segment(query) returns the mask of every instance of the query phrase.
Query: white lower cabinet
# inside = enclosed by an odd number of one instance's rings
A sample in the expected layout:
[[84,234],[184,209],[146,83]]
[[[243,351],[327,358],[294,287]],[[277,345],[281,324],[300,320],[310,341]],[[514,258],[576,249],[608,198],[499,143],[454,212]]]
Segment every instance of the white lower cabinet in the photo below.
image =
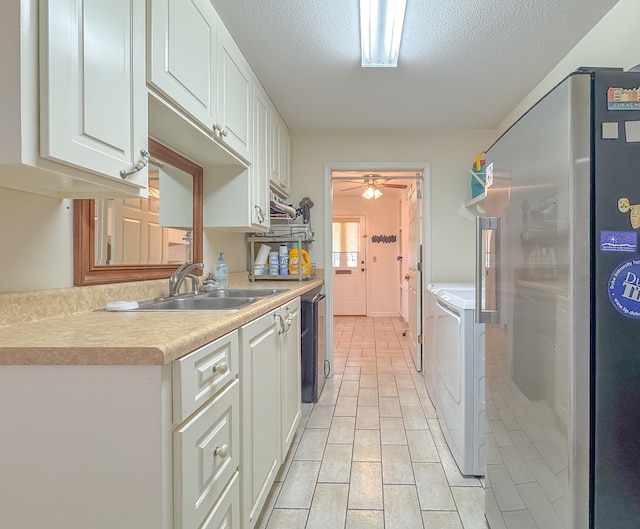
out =
[[270,312],[240,328],[241,358],[241,401],[242,409],[241,456],[242,525],[244,529],[250,529],[254,527],[264,505],[281,463],[279,394],[281,353],[279,345],[278,324],[276,317],[280,309]]
[[299,422],[301,410],[300,337],[299,298],[297,298],[240,328],[241,394],[242,418],[241,434],[242,454],[241,465],[242,529],[251,529],[256,525],[280,466],[284,461]]
[[281,461],[284,461],[292,443],[301,417],[301,340],[300,317],[300,299],[298,298],[284,305],[280,312],[284,311],[285,330],[281,333],[282,349],[281,376]]
[[[238,332],[234,331],[173,362],[173,385],[174,423],[185,420],[174,429],[173,440],[174,529],[185,529],[200,528],[206,518],[212,518],[211,527],[217,527],[212,511],[218,508],[232,516],[233,510],[225,509],[217,505],[233,479],[237,478],[240,458],[240,414],[238,368]],[[222,527],[239,527],[237,519],[236,525]],[[223,521],[226,515],[221,513]]]
[[254,529],[278,471],[287,454],[300,419],[300,302],[299,297],[167,365],[0,365],[0,415],[4,424],[21,426],[5,429],[0,437],[0,454],[12,454],[2,460],[0,486],[0,528],[25,529],[44,527],[72,529],[143,529]]

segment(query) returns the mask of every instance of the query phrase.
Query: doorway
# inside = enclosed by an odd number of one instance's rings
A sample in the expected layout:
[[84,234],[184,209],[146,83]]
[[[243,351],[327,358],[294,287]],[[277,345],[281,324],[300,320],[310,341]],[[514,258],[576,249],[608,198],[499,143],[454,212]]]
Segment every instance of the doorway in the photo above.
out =
[[[406,324],[406,331],[411,339],[416,370],[421,371],[422,343],[422,308],[423,286],[429,282],[431,270],[430,245],[423,242],[429,239],[430,202],[429,197],[429,164],[424,162],[416,163],[343,163],[325,164],[325,263],[325,290],[327,294],[327,321],[332,322],[334,314],[356,314],[372,317],[381,316],[402,316]],[[356,251],[345,245],[344,238],[349,229],[357,230],[360,243]],[[365,198],[371,179],[380,192],[377,197]],[[358,312],[347,312],[346,306],[350,303],[359,307]],[[327,339],[333,344],[333,329],[327,325]],[[414,208],[411,216],[401,208]],[[355,294],[355,288],[362,290],[360,297]],[[365,233],[361,233],[363,217]],[[385,216],[385,223],[378,221]],[[405,272],[410,265],[409,276]],[[350,221],[352,228],[346,228]]]

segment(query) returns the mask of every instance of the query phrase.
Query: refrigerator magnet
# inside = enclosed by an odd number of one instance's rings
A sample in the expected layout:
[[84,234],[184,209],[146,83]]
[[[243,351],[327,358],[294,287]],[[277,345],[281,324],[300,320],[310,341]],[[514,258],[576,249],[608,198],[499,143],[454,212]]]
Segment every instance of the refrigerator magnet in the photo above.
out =
[[640,204],[631,205],[629,198],[624,197],[618,199],[618,210],[623,213],[630,212],[630,221],[632,229],[636,229],[640,227]]
[[608,283],[609,297],[612,304],[617,311],[626,317],[634,319],[640,319],[640,259],[631,259],[622,263],[616,267],[611,275]]
[[607,109],[611,111],[628,110],[640,110],[640,87],[631,89],[627,89],[618,87],[610,87],[607,91]]
[[600,251],[605,252],[628,252],[636,253],[637,249],[637,232],[633,231],[616,231],[602,230],[600,234]]

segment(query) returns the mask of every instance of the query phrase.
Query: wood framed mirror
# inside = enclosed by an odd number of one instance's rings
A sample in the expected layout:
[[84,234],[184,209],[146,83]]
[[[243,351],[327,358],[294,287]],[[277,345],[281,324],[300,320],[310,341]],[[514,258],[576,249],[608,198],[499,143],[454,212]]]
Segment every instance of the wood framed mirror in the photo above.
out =
[[[191,226],[183,226],[189,222],[184,220],[179,229],[184,233],[190,229],[192,240],[174,243],[173,253],[168,246],[158,253],[162,256],[157,258],[158,263],[150,264],[149,256],[115,258],[118,252],[114,248],[113,239],[118,229],[113,217],[117,208],[107,207],[105,200],[83,199],[74,200],[74,286],[81,286],[168,278],[183,261],[203,262],[202,238],[203,211],[203,168],[197,164],[154,140],[149,139],[150,164],[154,164],[160,169],[157,174],[173,173],[191,175],[192,207],[185,210],[192,212]],[[130,201],[147,201],[154,206],[143,205],[147,209],[158,209],[160,189],[158,182],[163,178],[150,177],[150,199],[118,199],[123,202]],[[166,231],[171,229],[160,225],[152,220],[156,237],[160,236],[163,242],[169,238]],[[170,201],[174,200],[173,190],[169,186],[165,190]],[[184,244],[189,244],[190,252],[185,253]]]

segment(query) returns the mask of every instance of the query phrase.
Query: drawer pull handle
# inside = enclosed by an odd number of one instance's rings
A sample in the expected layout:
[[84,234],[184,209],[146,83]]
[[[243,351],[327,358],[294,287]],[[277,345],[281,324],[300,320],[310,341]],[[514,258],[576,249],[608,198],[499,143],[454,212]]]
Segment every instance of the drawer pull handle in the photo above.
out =
[[229,368],[227,362],[222,362],[214,364],[213,369],[213,373],[216,374],[223,374],[227,372]]
[[225,444],[224,445],[217,447],[214,451],[214,457],[219,456],[217,457],[223,458],[223,459],[227,457],[229,453],[229,446]]

